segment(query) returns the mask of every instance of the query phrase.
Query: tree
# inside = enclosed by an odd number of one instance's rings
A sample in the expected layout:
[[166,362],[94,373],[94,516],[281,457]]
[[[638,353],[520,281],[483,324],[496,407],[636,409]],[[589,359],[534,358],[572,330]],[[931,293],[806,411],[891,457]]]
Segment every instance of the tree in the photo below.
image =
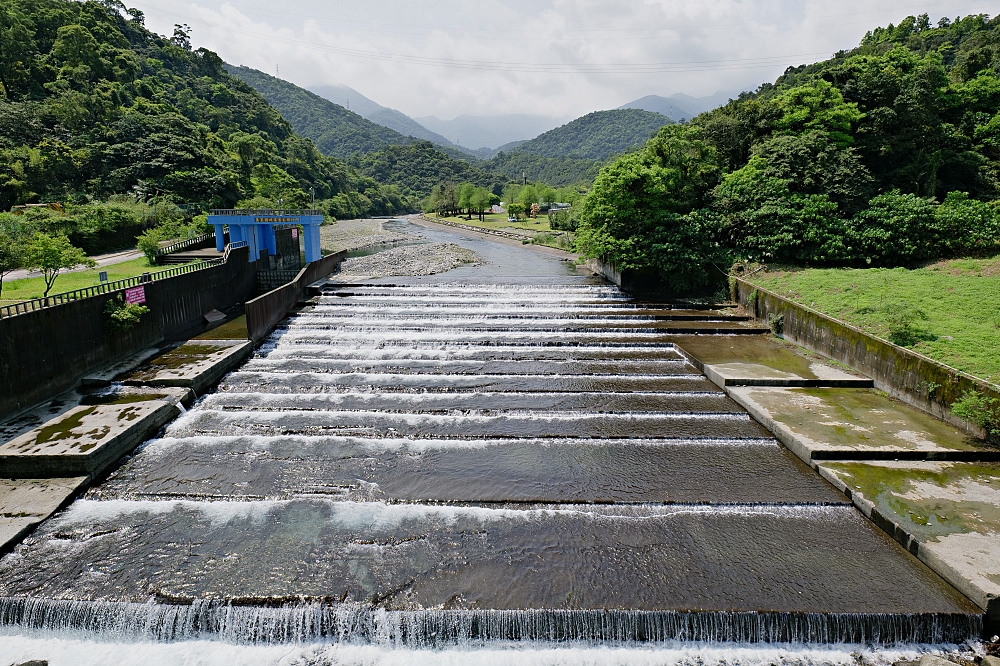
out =
[[522,204],[517,202],[508,204],[507,208],[509,214],[519,221],[525,215],[526,207]]
[[473,201],[476,191],[476,186],[468,182],[460,184],[457,188],[457,207],[460,209],[465,209],[467,213],[467,220],[472,218]]
[[25,247],[28,234],[23,226],[12,219],[0,220],[0,295],[2,295],[3,280],[6,275],[25,266]]
[[942,237],[933,201],[913,194],[904,194],[895,191],[874,197],[868,209],[861,212],[848,223],[848,235],[858,257],[864,264],[879,267],[911,266],[921,261],[938,257],[947,251],[947,240]]
[[484,211],[489,208],[496,196],[491,192],[484,188],[476,188],[470,198],[470,207],[476,211],[481,221],[484,221]]
[[639,152],[625,155],[601,171],[592,190],[584,200],[577,242],[586,257],[601,257],[614,263],[619,269],[655,273],[671,288],[679,292],[690,291],[708,285],[711,280],[711,261],[721,258],[717,244],[721,223],[718,215],[704,209],[709,190],[717,183],[720,169],[715,151],[701,140],[698,129],[672,125],[666,127]]
[[799,264],[831,264],[846,258],[847,250],[843,245],[844,223],[838,216],[838,206],[824,194],[804,194],[790,192],[788,181],[767,174],[768,163],[762,158],[755,155],[745,167],[725,177],[723,181],[713,192],[713,209],[721,214],[726,223],[725,241],[728,246],[737,250],[744,259]]
[[73,246],[65,236],[50,236],[38,231],[28,246],[24,263],[29,269],[42,271],[46,287],[43,296],[47,297],[54,284],[56,278],[62,269],[70,269],[80,265],[91,267],[97,264],[81,250]]
[[844,147],[853,143],[852,126],[865,115],[860,112],[856,103],[845,101],[841,91],[826,80],[818,79],[808,85],[795,87],[785,91],[775,98],[775,104],[782,111],[782,115],[775,124],[776,129],[781,130],[799,132],[809,130],[821,130],[827,132],[838,146]]

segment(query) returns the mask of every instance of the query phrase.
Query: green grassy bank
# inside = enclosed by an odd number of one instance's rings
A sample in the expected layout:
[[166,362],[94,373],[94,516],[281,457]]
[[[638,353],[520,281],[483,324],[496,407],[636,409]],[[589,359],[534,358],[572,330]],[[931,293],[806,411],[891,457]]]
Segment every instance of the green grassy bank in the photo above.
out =
[[919,269],[775,269],[753,275],[749,281],[780,295],[851,324],[879,337],[891,340],[961,370],[995,383],[1000,379],[1000,256],[987,259],[960,259],[938,262]]
[[[109,282],[140,275],[147,272],[156,272],[170,267],[150,266],[144,257],[132,260],[107,266],[80,271],[63,273],[57,276],[50,295],[70,291],[100,284],[99,275],[100,271],[107,271]],[[42,277],[35,277],[15,280],[4,280],[0,300],[0,306],[42,297],[46,286]]]

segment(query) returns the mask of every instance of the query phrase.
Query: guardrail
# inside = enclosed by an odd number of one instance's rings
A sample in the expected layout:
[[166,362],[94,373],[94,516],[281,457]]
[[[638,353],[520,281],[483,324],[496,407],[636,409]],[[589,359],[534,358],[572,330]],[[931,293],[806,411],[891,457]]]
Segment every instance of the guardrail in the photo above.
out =
[[214,233],[205,234],[160,248],[155,251],[157,257],[173,253],[181,250],[186,249],[213,239],[215,238]]
[[74,301],[122,290],[151,282],[201,270],[227,263],[231,249],[248,246],[247,242],[242,241],[228,245],[222,258],[180,265],[174,268],[164,270],[84,288],[0,307],[0,318],[12,317]]
[[298,272],[295,279],[265,294],[245,303],[244,307],[249,337],[256,345],[264,340],[276,326],[305,295],[307,286],[332,273],[347,256],[346,250],[323,257],[317,261],[309,263]]

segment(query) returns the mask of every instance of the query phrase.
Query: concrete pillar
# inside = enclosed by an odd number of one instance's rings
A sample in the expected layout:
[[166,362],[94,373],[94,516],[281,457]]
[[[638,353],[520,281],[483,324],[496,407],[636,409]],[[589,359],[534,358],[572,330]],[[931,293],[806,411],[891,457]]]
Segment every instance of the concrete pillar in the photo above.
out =
[[277,253],[277,244],[275,231],[273,225],[267,224],[269,225],[263,225],[263,230],[264,242],[270,256],[275,256]]
[[222,223],[213,225],[215,229],[216,249],[219,252],[223,252],[225,249],[225,245],[224,226]]
[[245,240],[242,226],[234,224],[229,224],[230,234],[230,243],[240,242]]
[[245,239],[248,243],[250,254],[250,261],[255,263],[259,258],[259,244],[257,236],[257,231],[258,225],[253,224],[243,226],[243,231]]
[[305,245],[306,262],[309,263],[319,260],[321,257],[319,225],[313,225],[304,225]]

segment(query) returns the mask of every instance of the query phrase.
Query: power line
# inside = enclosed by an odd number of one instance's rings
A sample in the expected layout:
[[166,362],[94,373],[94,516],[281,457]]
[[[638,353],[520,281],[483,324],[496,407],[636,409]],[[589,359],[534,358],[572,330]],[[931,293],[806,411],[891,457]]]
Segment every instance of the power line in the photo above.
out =
[[[423,31],[430,30],[462,34],[473,32],[495,34],[589,34],[605,33],[610,34],[664,32],[675,32],[679,26],[635,28],[604,28],[596,29],[574,28],[525,28],[507,29],[496,27],[481,28],[467,27],[446,28],[433,25],[403,24],[345,19],[264,9],[250,3],[230,2],[229,4],[241,5],[255,12],[284,17],[300,18],[335,25],[349,25],[364,30],[386,32],[388,28],[403,28],[402,34],[420,34],[413,29]],[[884,7],[867,11],[809,16],[809,19],[819,20],[880,14],[888,12],[902,12],[915,13],[941,7],[952,7],[953,3],[941,3]],[[688,33],[694,30],[703,31],[714,31],[719,28],[732,27],[747,28],[747,21],[735,23],[700,24],[696,26],[683,26],[681,29]],[[801,22],[800,18],[769,20],[767,25],[772,25]],[[848,24],[867,23],[867,21],[856,21]],[[500,39],[510,39],[505,36]]]
[[[795,59],[829,55],[828,51],[754,58],[650,63],[542,63],[463,60],[377,52],[346,48],[266,34],[195,18],[187,18],[191,21],[230,32],[246,35],[268,41],[292,45],[308,49],[373,60],[472,70],[535,73],[622,74],[674,73],[725,70],[751,69],[784,65]],[[179,14],[162,10],[153,10],[158,12],[175,16]]]

